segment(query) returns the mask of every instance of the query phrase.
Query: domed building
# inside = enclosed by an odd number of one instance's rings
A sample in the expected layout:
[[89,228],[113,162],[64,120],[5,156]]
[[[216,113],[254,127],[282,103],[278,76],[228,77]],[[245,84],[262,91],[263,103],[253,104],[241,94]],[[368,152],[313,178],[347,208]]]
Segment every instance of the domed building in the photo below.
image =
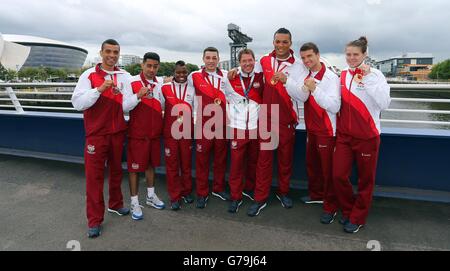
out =
[[39,37],[22,35],[15,35],[3,34],[3,39],[6,41],[26,46],[32,48],[23,68],[30,67],[46,67],[60,69],[62,68],[67,69],[78,69],[82,68],[88,54],[87,50],[80,47],[59,41]]

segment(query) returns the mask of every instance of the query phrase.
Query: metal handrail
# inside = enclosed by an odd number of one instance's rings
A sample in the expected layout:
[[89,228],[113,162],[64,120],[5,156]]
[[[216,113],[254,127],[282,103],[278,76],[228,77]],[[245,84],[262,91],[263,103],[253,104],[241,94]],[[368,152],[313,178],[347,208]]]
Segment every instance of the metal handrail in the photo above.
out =
[[[62,103],[69,104],[72,100],[64,98],[72,96],[72,91],[68,90],[60,91],[38,91],[38,88],[74,88],[77,83],[0,83],[0,89],[4,88],[7,91],[0,91],[0,95],[8,95],[10,98],[0,98],[0,101],[10,101],[14,104],[8,105],[0,105],[0,108],[15,108],[18,113],[24,113],[23,109],[56,110],[77,112],[74,108],[70,107],[43,106],[27,105],[21,105],[20,102],[33,102],[56,103]],[[439,91],[446,90],[450,91],[450,85],[416,84],[390,84],[391,89],[400,92],[405,92],[421,90]],[[390,108],[383,111],[384,112],[412,113],[427,114],[435,114],[450,115],[450,110],[405,109],[401,108]],[[444,121],[409,120],[395,119],[381,119],[381,122],[386,123],[419,124],[425,124],[450,126],[450,122]],[[450,99],[409,98],[391,98],[392,101],[401,102],[408,102],[445,103],[450,104]],[[59,96],[63,99],[43,99],[19,98],[15,95],[46,95]],[[299,110],[303,110],[304,106],[298,106]],[[27,87],[29,90],[22,89]],[[13,88],[19,89],[15,91]]]

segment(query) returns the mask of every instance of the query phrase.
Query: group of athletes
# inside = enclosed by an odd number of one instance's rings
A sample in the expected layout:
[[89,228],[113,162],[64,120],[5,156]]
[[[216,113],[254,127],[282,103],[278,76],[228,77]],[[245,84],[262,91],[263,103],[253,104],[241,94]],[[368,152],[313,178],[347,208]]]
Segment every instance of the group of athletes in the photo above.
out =
[[[228,212],[237,213],[245,197],[253,201],[247,210],[248,216],[257,216],[267,205],[272,183],[275,151],[277,156],[278,186],[275,195],[284,208],[293,208],[293,200],[288,196],[293,166],[295,134],[302,110],[307,132],[306,151],[306,171],[308,179],[308,196],[301,198],[304,203],[324,204],[320,222],[331,225],[340,209],[341,215],[340,221],[345,232],[355,233],[366,224],[373,193],[380,140],[380,112],[388,107],[390,102],[390,89],[382,72],[364,63],[368,44],[365,37],[350,42],[344,47],[348,66],[338,77],[321,59],[319,49],[313,42],[301,45],[299,59],[292,50],[292,36],[289,30],[280,27],[273,36],[274,50],[257,61],[252,49],[243,49],[238,54],[239,67],[228,71],[219,69],[219,51],[213,47],[206,48],[203,53],[204,65],[201,70],[189,73],[185,62],[179,60],[175,66],[173,77],[164,79],[157,76],[161,58],[155,53],[146,53],[143,58],[141,73],[133,77],[117,66],[120,54],[120,44],[112,38],[103,42],[100,53],[102,62],[82,73],[72,96],[73,107],[84,114],[85,136],[86,209],[88,222],[88,236],[93,239],[101,234],[105,208],[103,193],[105,168],[109,177],[109,195],[108,212],[123,216],[130,213],[133,220],[143,220],[142,206],[138,197],[139,173],[144,173],[147,181],[146,204],[158,209],[165,209],[165,203],[154,193],[155,168],[160,166],[162,152],[165,160],[167,186],[171,210],[179,210],[183,204],[195,204],[198,209],[206,208],[210,194],[229,203]],[[121,190],[122,176],[122,157],[125,140],[131,199],[130,208],[125,207]],[[355,194],[350,178],[355,160],[358,171],[358,188]],[[195,152],[195,200],[193,194],[192,159]],[[231,159],[227,190],[226,173],[228,150]],[[210,164],[213,172],[212,190],[209,184]],[[129,113],[129,122],[125,120],[124,113]],[[161,152],[161,138],[164,148]]]

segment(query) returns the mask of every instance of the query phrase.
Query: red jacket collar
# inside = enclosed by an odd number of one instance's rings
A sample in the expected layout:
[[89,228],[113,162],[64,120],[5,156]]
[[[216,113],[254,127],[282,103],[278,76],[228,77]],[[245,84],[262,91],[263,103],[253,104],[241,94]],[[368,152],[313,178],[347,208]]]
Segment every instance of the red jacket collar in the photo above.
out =
[[[288,62],[291,64],[292,64],[295,62],[294,53],[294,52],[291,48],[290,50],[290,56],[287,61]],[[274,49],[270,54],[271,57],[276,58],[276,52]]]
[[[95,68],[96,73],[97,73],[103,77],[109,74],[101,68],[101,64],[103,63],[98,63]],[[115,72],[121,71],[120,70],[119,68],[115,66],[114,69]]]
[[[148,86],[150,83],[146,78],[144,74],[143,73],[142,71],[140,74],[140,77],[142,81],[145,85],[146,86]],[[158,83],[157,78],[158,77],[154,77],[153,80],[153,82]]]
[[[205,77],[209,76],[209,75],[205,68],[202,68],[202,73],[203,77]],[[216,72],[218,75],[223,77],[223,75],[222,71],[218,68],[217,67]]]
[[[324,75],[326,71],[326,67],[324,63],[322,62],[321,61],[321,66],[322,66],[320,70],[315,76],[314,78],[320,81],[322,80]],[[310,72],[310,76],[312,74],[311,70]]]

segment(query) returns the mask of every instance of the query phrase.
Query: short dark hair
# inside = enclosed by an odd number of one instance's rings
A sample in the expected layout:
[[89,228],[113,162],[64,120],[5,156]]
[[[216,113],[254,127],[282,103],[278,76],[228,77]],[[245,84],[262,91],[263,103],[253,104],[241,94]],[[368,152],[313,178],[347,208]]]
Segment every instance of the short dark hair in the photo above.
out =
[[240,61],[242,57],[242,55],[247,54],[251,55],[253,58],[254,59],[255,59],[255,55],[253,51],[253,50],[246,48],[242,50],[238,53],[238,61]]
[[368,41],[366,37],[364,35],[357,40],[352,41],[348,43],[346,47],[356,47],[360,48],[363,54],[367,52],[368,45]]
[[292,35],[290,31],[288,29],[284,28],[281,28],[277,30],[274,34],[274,40],[277,33],[278,34],[288,34],[289,36],[289,38],[292,42]]
[[217,48],[213,47],[208,47],[204,49],[203,53],[203,57],[205,56],[206,52],[216,52],[219,57],[219,50]]
[[145,54],[143,58],[143,63],[145,63],[148,59],[153,60],[158,61],[159,64],[160,60],[160,56],[157,53],[151,52],[149,52]]
[[119,46],[120,49],[120,45],[116,40],[112,39],[108,39],[104,41],[101,46],[101,50],[105,49],[104,48],[105,43],[106,44]]
[[184,61],[180,60],[176,62],[175,65],[176,66],[186,66],[186,63]]
[[319,50],[316,44],[311,42],[310,42],[303,44],[300,49],[300,52],[308,51],[309,50],[313,50],[315,54],[319,54]]

